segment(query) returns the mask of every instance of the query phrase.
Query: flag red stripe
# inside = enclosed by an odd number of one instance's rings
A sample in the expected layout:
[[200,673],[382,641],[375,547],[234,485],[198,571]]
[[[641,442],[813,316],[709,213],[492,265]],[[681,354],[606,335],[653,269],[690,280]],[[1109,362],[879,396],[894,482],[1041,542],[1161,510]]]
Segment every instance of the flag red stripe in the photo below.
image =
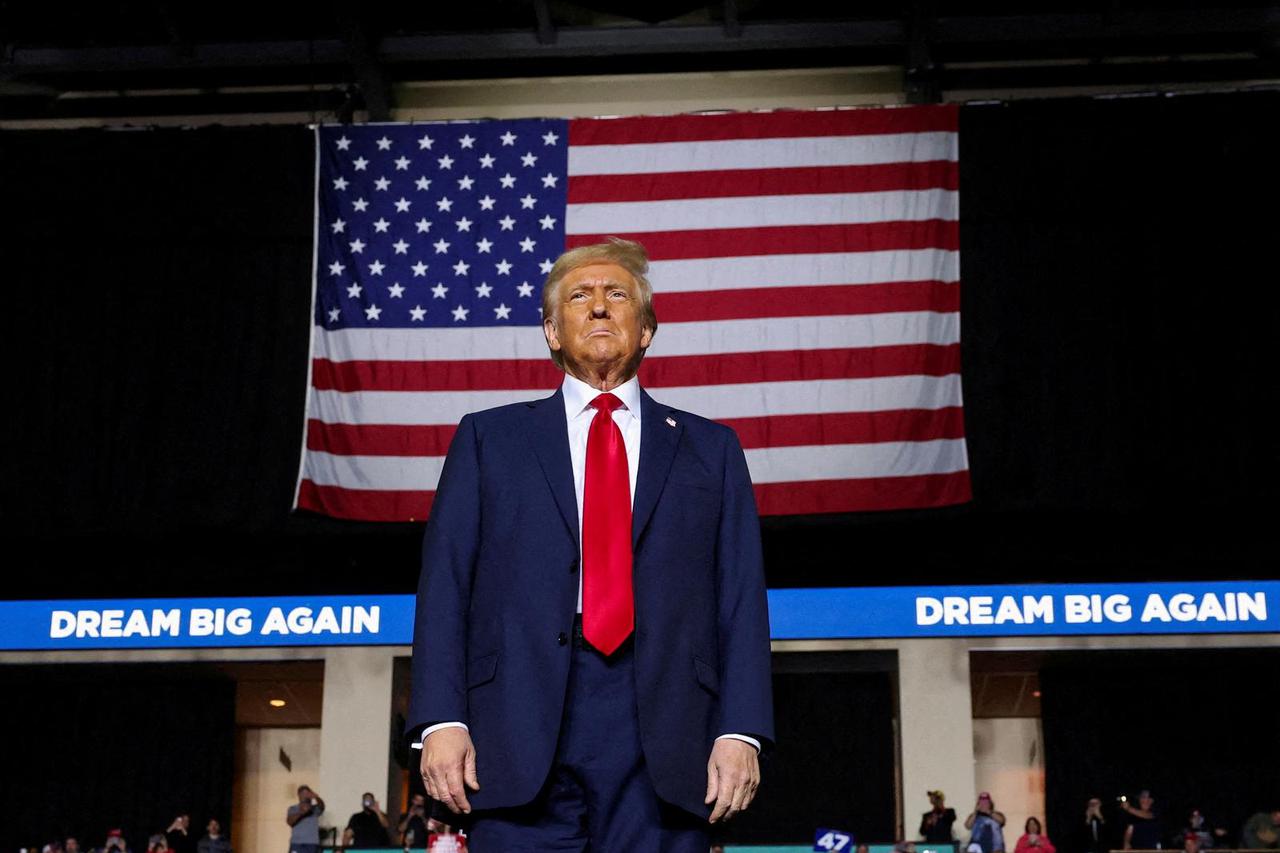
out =
[[954,132],[958,130],[958,108],[954,104],[903,108],[873,108],[823,111],[785,111],[702,115],[644,116],[609,119],[574,119],[569,122],[569,146],[727,140],[734,139],[791,138],[932,132]]
[[395,361],[389,360],[336,362],[323,359],[313,359],[313,387],[320,390],[355,391],[401,391],[410,392],[443,391],[516,390],[545,387],[549,393],[561,383],[563,374],[548,357],[544,360],[514,359],[440,361]]
[[358,490],[332,486],[322,486],[305,479],[301,482],[298,498],[298,508],[344,519],[362,521],[412,522],[425,520],[434,498],[435,491]]
[[911,409],[873,412],[839,413],[816,415],[767,416],[748,418],[726,419],[720,422],[734,429],[744,449],[775,447],[934,440],[964,438],[963,410],[959,407],[947,407],[936,410]]
[[568,204],[577,204],[706,198],[836,193],[879,192],[901,190],[958,189],[958,164],[952,161],[927,161],[852,166],[749,169],[667,173],[570,176],[568,180]]
[[[768,416],[723,420],[725,424],[735,429],[744,449],[772,447],[954,439],[963,437],[963,412],[958,406],[934,410],[905,410],[814,415]],[[309,421],[308,450],[345,455],[385,456],[444,456],[456,429],[455,425],[434,425],[418,426],[327,424],[314,419]]]
[[919,508],[949,505],[968,501],[972,497],[968,470],[947,474],[840,480],[807,481],[760,484],[754,486],[759,512],[765,515],[791,515]]
[[853,224],[780,226],[608,234],[572,234],[566,236],[566,249],[602,242],[611,236],[640,241],[653,261],[721,257],[926,249],[959,250],[958,221],[934,219],[918,221],[900,221]]
[[934,280],[863,285],[819,285],[815,286],[748,288],[731,290],[664,293],[654,295],[655,312],[660,322],[685,322],[775,317],[824,316],[914,311],[954,312],[959,310],[959,283]]
[[[943,376],[959,372],[959,344],[891,346],[654,357],[642,362],[639,378],[644,386],[650,388],[912,375]],[[410,391],[414,392],[553,389],[562,381],[560,371],[550,362],[523,360],[481,360],[460,362],[422,361],[361,361],[339,362],[317,359],[313,361],[313,386],[319,390],[356,391]]]
[[446,454],[457,425],[333,424],[309,418],[307,436],[307,450],[343,455],[394,456],[442,456]]

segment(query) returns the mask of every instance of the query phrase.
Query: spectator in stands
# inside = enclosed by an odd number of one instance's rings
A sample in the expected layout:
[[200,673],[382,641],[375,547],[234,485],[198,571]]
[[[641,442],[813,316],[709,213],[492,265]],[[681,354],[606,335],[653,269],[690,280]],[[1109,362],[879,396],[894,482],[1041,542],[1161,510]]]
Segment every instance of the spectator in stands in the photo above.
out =
[[343,838],[343,846],[354,846],[358,848],[387,847],[391,843],[388,835],[389,823],[388,817],[381,809],[373,793],[367,792],[362,795],[362,810],[352,815],[344,831]]
[[130,849],[123,835],[123,831],[117,827],[108,831],[106,839],[103,846],[99,849],[101,853],[129,853]]
[[856,845],[854,853],[870,853],[869,845],[865,843],[860,843]]
[[918,832],[928,844],[949,844],[953,842],[953,825],[956,819],[956,814],[954,810],[945,806],[945,794],[941,789],[927,792],[932,807],[930,811],[924,813]]
[[996,810],[991,795],[987,792],[982,792],[979,796],[974,810],[966,819],[964,825],[970,832],[969,849],[976,845],[982,853],[1002,853],[1005,849],[1003,830],[1006,820],[1004,814]]
[[1247,820],[1242,829],[1240,844],[1241,848],[1248,849],[1280,849],[1280,808],[1256,813]]
[[1184,834],[1183,839],[1183,853],[1201,853],[1202,848],[1200,836],[1197,833],[1189,832]]
[[1015,853],[1056,853],[1056,849],[1048,837],[1044,835],[1040,821],[1033,816],[1027,819],[1024,826],[1024,833],[1017,841],[1015,847]]
[[168,843],[167,836],[163,833],[155,833],[148,839],[147,853],[168,853],[171,849]]
[[286,818],[287,822],[292,829],[290,843],[290,853],[319,853],[320,842],[319,837],[319,815],[323,813],[325,808],[324,801],[307,785],[302,785],[297,790],[299,803],[288,808]]
[[1197,836],[1199,840],[1199,850],[1206,850],[1216,847],[1220,848],[1229,847],[1228,834],[1226,829],[1222,827],[1214,827],[1205,817],[1199,808],[1193,808],[1189,814],[1186,822],[1176,835],[1179,843],[1185,840],[1185,836],[1189,833]]
[[400,815],[397,825],[397,833],[401,844],[406,848],[413,846],[424,847],[428,832],[428,825],[429,817],[427,811],[425,794],[416,793],[411,796],[409,810]]
[[1126,798],[1121,798],[1120,807],[1128,816],[1128,822],[1125,829],[1123,846],[1125,850],[1136,849],[1143,850],[1160,849],[1163,836],[1158,815],[1154,805],[1155,801],[1149,790],[1143,789],[1138,796],[1138,806],[1134,807]]
[[427,850],[431,853],[467,853],[468,849],[466,837],[455,833],[450,825],[440,823],[438,831],[431,834],[428,839]]
[[1107,831],[1106,820],[1102,811],[1102,800],[1097,797],[1093,797],[1088,800],[1084,817],[1084,835],[1082,847],[1085,853],[1104,853],[1110,846],[1106,837]]
[[195,853],[195,839],[190,833],[190,814],[183,813],[176,816],[165,832],[169,848],[177,853]]
[[916,853],[916,849],[915,842],[910,840],[904,840],[896,843],[893,848],[893,853]]
[[206,827],[206,833],[197,843],[197,853],[231,853],[232,849],[229,839],[222,835],[220,822],[216,819],[210,819]]
[[64,853],[82,853],[78,840],[73,836],[68,836],[65,840],[63,846]]

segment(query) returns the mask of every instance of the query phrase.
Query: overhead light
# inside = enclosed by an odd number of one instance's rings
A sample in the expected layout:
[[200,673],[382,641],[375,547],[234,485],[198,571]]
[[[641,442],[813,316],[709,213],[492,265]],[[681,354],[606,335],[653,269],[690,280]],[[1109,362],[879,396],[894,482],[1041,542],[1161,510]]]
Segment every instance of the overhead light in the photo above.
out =
[[274,698],[276,699],[270,699],[268,703],[273,707],[280,708],[286,706],[287,702],[282,699]]

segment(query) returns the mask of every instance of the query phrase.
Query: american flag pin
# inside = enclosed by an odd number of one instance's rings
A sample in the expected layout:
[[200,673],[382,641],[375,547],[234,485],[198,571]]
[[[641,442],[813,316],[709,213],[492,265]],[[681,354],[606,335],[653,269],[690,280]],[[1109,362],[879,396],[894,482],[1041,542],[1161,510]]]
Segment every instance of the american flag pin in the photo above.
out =
[[676,421],[670,417],[666,417],[666,423],[671,427],[676,427],[677,425]]

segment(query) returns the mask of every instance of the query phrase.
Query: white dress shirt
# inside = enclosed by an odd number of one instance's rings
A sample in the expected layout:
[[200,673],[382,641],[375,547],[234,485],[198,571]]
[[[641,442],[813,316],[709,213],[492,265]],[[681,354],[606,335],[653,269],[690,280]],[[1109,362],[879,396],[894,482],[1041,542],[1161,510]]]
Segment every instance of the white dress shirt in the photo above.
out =
[[[590,426],[597,410],[590,404],[603,392],[566,373],[562,387],[578,515],[579,544],[581,543],[587,442]],[[634,504],[639,462],[641,437],[641,399],[638,378],[633,377],[610,391],[623,404],[611,413],[614,421],[621,431],[626,449],[631,499]],[[468,727],[460,722],[444,722],[427,727],[422,734],[422,742],[434,731],[448,727]],[[716,739],[729,738],[744,741],[759,750],[762,746],[758,740],[744,735],[731,733],[721,735]],[[582,613],[582,571],[578,575],[577,613]],[[578,557],[581,565],[581,544]],[[422,748],[420,742],[413,747]]]

